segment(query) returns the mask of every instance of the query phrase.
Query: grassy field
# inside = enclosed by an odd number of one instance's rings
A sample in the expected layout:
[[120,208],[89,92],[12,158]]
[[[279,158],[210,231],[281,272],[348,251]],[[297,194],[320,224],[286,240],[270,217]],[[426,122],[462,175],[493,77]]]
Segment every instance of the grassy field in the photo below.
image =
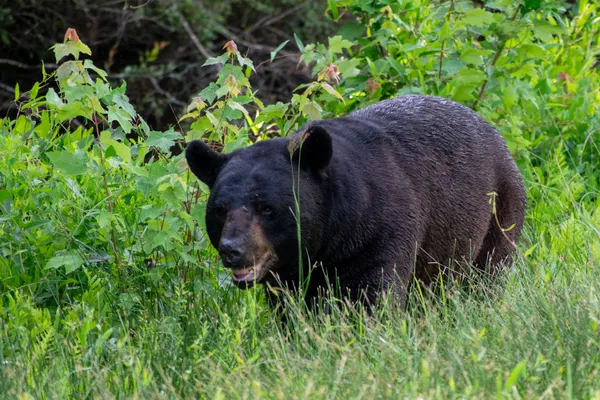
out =
[[[500,281],[482,287],[445,289],[444,296],[432,296],[413,289],[407,313],[382,308],[380,314],[371,318],[347,310],[329,315],[304,313],[292,307],[290,324],[284,329],[263,303],[262,292],[219,289],[209,297],[187,292],[173,303],[179,306],[168,310],[159,308],[136,310],[136,327],[129,326],[125,317],[115,329],[90,335],[98,323],[93,309],[52,316],[45,311],[31,328],[52,327],[34,341],[26,332],[8,332],[8,324],[27,317],[27,304],[17,301],[2,304],[7,319],[0,322],[0,348],[14,357],[2,357],[0,388],[4,398],[63,398],[67,396],[103,398],[294,398],[492,398],[600,398],[600,239],[598,211],[591,215],[571,203],[572,212],[563,219],[544,224],[535,220],[535,204],[531,207],[523,241],[535,245],[530,254],[521,257]],[[19,321],[26,331],[28,321]]]

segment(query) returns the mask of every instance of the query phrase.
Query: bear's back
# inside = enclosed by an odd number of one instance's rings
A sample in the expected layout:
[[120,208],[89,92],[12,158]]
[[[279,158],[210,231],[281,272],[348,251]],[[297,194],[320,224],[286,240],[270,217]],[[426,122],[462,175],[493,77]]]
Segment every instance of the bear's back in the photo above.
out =
[[514,164],[505,142],[496,129],[470,109],[453,101],[438,97],[419,95],[405,95],[380,102],[352,113],[347,116],[314,122],[309,125],[320,125],[330,133],[334,141],[334,158],[336,155],[335,146],[343,151],[337,152],[344,158],[359,158],[374,166],[392,163],[396,164],[400,163],[404,172],[421,179],[425,168],[432,174],[447,174],[453,171],[457,174],[471,174],[476,171],[488,167],[495,171],[506,168],[511,169]]
[[[496,193],[501,200],[500,206],[509,208],[506,226],[516,223],[515,238],[521,228],[525,202],[522,178],[502,137],[492,126],[467,107],[443,98],[417,95],[407,95],[380,102],[344,117],[310,123],[321,126],[331,134],[333,141],[333,159],[330,174],[346,198],[354,197],[370,205],[370,211],[362,213],[365,219],[360,226],[363,231],[382,232],[391,238],[407,226],[396,222],[409,219],[414,227],[418,244],[423,252],[419,257],[420,269],[425,275],[429,275],[429,262],[443,262],[454,254],[458,256],[477,255],[482,248],[488,249],[483,242],[493,217],[489,203],[490,193]],[[502,249],[509,249],[509,245],[502,244]],[[410,210],[408,218],[405,210]],[[508,250],[499,253],[504,255]]]
[[[377,128],[372,130],[346,130],[345,135],[355,135],[354,140],[369,142],[368,135],[383,136],[405,145],[412,146],[425,145],[429,150],[438,149],[448,152],[454,150],[467,150],[469,146],[479,147],[481,151],[498,151],[497,146],[505,147],[504,142],[496,130],[472,110],[458,103],[441,97],[418,95],[406,95],[379,102],[366,108],[354,112],[346,117],[356,124],[365,123]],[[491,146],[488,150],[486,144],[491,142]]]

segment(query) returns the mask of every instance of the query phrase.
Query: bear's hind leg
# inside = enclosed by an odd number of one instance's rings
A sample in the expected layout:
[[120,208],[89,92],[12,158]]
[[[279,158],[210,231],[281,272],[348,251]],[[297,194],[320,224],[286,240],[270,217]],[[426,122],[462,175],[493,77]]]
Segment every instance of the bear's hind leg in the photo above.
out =
[[513,255],[516,249],[516,240],[522,230],[525,210],[525,196],[523,188],[520,184],[521,180],[520,176],[513,174],[508,174],[510,179],[506,179],[499,187],[498,194],[492,199],[495,203],[496,214],[491,216],[488,229],[481,248],[475,261],[477,268],[484,270],[493,275],[504,265],[511,265],[513,260]]

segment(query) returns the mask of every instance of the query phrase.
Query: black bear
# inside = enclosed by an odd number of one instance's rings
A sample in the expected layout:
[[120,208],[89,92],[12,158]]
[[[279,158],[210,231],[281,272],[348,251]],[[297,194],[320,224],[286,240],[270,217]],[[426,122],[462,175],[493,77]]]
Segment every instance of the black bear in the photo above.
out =
[[289,137],[266,140],[228,154],[217,153],[200,141],[192,141],[185,151],[190,170],[212,190],[207,204],[206,225],[210,240],[218,250],[225,267],[231,269],[233,282],[244,289],[260,282],[275,287],[299,288],[301,279],[306,296],[314,296],[329,283],[337,285],[348,299],[374,302],[383,291],[392,291],[403,304],[407,289],[414,277],[426,283],[467,265],[492,272],[511,261],[523,225],[526,201],[522,178],[503,139],[495,129],[470,109],[447,99],[420,95],[407,95],[380,102],[342,117],[311,122]]

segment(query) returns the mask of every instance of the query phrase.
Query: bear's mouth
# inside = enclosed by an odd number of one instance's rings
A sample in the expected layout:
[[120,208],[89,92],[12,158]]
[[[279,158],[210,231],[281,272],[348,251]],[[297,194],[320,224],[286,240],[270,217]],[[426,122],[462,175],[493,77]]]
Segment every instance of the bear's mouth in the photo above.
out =
[[270,253],[267,253],[252,266],[231,269],[232,275],[232,282],[241,288],[249,288],[253,287],[255,283],[261,283],[269,272],[271,264],[275,261],[275,257]]

